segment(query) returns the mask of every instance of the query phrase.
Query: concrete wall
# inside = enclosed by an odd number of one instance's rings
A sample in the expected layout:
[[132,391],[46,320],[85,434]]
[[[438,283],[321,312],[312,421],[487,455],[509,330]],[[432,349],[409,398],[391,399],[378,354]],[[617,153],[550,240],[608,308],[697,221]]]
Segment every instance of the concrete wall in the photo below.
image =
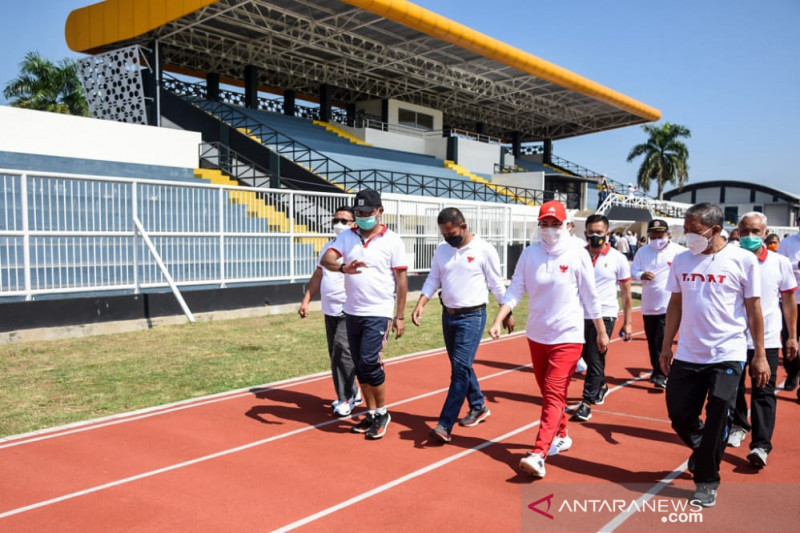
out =
[[508,173],[494,174],[491,181],[496,184],[517,187],[540,190],[544,190],[545,172],[522,172],[520,173]]
[[494,173],[494,164],[500,164],[501,146],[497,144],[491,144],[458,137],[457,139],[457,149],[458,159],[457,163],[475,173],[486,174],[490,175]]
[[200,133],[124,123],[38,111],[27,110],[6,106],[0,106],[0,152],[18,153],[171,167],[194,168],[198,167],[198,146],[201,141]]

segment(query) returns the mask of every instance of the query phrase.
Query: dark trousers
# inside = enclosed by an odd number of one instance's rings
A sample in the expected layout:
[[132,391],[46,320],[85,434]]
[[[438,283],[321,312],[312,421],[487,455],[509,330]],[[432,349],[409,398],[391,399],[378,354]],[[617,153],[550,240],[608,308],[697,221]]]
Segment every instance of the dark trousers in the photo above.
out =
[[645,333],[647,341],[651,367],[652,367],[651,381],[657,378],[666,377],[660,367],[659,359],[664,337],[666,313],[658,315],[643,315]]
[[[784,368],[787,373],[787,377],[786,382],[788,383],[797,382],[800,371],[800,356],[790,361],[786,359],[785,350],[785,343],[788,337],[788,332],[785,321],[782,316],[782,330],[781,334],[782,344],[784,346],[783,353],[783,364]],[[797,327],[797,331],[800,332],[800,305],[798,305]]]
[[[741,427],[748,431],[752,431],[750,449],[761,448],[769,453],[772,449],[771,439],[773,434],[775,422],[777,401],[775,396],[776,376],[778,365],[778,348],[766,349],[767,359],[771,373],[771,377],[767,385],[763,387],[756,387],[751,377],[750,383],[751,389],[751,411],[752,427],[747,418],[747,403],[745,393],[747,372],[743,371],[740,380],[737,395],[735,408],[732,414],[732,425]],[[755,350],[747,350],[748,363],[752,360]]]
[[357,389],[355,385],[355,366],[350,351],[346,323],[346,319],[344,315],[337,316],[325,315],[326,333],[333,381],[338,401],[345,401],[355,396]]
[[[668,412],[673,428],[680,438],[692,449],[695,460],[694,482],[698,484],[709,484],[715,486],[719,484],[719,467],[726,444],[724,440],[729,411],[733,407],[744,362],[727,362],[705,365],[673,360],[666,391],[666,401]],[[706,414],[705,423],[699,418],[705,405]]]
[[[605,379],[605,360],[607,352],[599,352],[597,345],[597,331],[592,320],[585,320],[585,343],[583,347],[581,356],[587,365],[583,395],[583,401],[588,404],[593,403],[598,399],[601,388],[606,384]],[[603,317],[604,326],[608,336],[611,337],[615,325],[616,317]]]

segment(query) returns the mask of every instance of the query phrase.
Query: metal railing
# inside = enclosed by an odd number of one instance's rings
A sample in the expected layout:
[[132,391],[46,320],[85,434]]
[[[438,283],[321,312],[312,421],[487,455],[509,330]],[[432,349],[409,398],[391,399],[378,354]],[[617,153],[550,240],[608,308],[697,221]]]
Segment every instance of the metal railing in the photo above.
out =
[[[315,269],[319,251],[332,236],[330,218],[338,206],[352,204],[352,195],[210,185],[197,183],[21,171],[0,170],[0,298],[31,299],[45,295],[112,293],[136,293],[153,290],[224,287],[234,284],[286,282],[309,278]],[[433,251],[441,240],[436,218],[441,208],[455,206],[465,213],[471,229],[495,246],[505,266],[507,245],[511,242],[512,206],[488,203],[384,194],[383,222],[400,235],[406,247],[411,273],[428,271]]]
[[199,157],[201,164],[205,163],[212,168],[217,169],[237,180],[240,184],[252,187],[273,187],[277,182],[277,178],[274,173],[238,153],[223,143],[215,142],[202,142],[199,146]]
[[603,201],[596,211],[597,213],[606,215],[612,207],[619,206],[647,210],[653,217],[676,218],[683,218],[686,210],[692,205],[682,203],[658,200],[643,196],[628,196],[616,193],[610,193]]

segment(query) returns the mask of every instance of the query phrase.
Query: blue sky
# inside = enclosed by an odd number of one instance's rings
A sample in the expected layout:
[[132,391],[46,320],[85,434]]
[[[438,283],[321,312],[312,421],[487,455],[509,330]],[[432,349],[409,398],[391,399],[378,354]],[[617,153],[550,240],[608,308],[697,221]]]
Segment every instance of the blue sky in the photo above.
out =
[[[674,0],[669,2],[573,0],[417,0],[418,4],[660,109],[664,120],[685,125],[693,132],[687,143],[690,151],[690,183],[717,179],[750,180],[800,194],[800,171],[794,156],[800,152],[800,8],[799,0],[771,0],[763,3],[750,0]],[[46,0],[34,2],[6,2],[0,24],[4,52],[0,57],[0,87],[17,74],[18,65],[27,51],[35,50],[52,59],[78,55],[68,50],[64,38],[64,24],[70,10],[90,4],[90,0]],[[637,126],[555,142],[553,153],[624,182],[634,181],[637,165],[625,161],[630,148],[646,138]]]

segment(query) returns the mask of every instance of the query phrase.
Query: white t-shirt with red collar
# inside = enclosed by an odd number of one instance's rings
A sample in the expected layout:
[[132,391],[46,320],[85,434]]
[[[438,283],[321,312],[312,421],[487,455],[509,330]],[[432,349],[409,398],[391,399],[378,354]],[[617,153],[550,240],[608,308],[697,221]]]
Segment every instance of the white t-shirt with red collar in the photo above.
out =
[[[665,289],[673,259],[677,255],[687,250],[686,248],[670,241],[663,249],[659,250],[651,244],[638,248],[631,267],[631,274],[633,278],[642,281],[641,309],[642,315],[661,315],[666,313],[671,293]],[[645,272],[652,272],[655,277],[651,280],[642,280],[641,276]]]
[[590,258],[586,250],[570,244],[559,254],[549,255],[542,249],[541,244],[533,244],[524,249],[515,268],[511,283],[502,302],[514,308],[526,292],[529,298],[529,314],[526,327],[526,334],[529,339],[545,345],[568,343],[584,344],[584,307],[591,313],[590,318],[601,318],[600,306],[595,289],[595,282]]
[[[596,257],[592,259],[587,247],[583,251],[589,256],[593,266],[597,296],[600,303],[602,317],[612,317],[616,318],[619,312],[619,306],[617,288],[617,283],[621,281],[627,281],[631,279],[630,267],[627,259],[622,253],[611,247],[610,243],[606,243]],[[586,313],[585,319],[590,319],[589,313]]]
[[[782,346],[781,340],[782,318],[780,294],[795,292],[798,286],[788,258],[770,251],[763,245],[761,250],[756,256],[760,267],[762,288],[760,301],[764,325],[764,348],[778,348]],[[754,348],[749,328],[746,332],[749,350]]]
[[748,327],[745,298],[761,297],[761,270],[754,254],[738,247],[727,245],[715,254],[693,254],[687,250],[674,258],[667,284],[667,291],[682,294],[682,312],[677,350],[674,356],[676,360],[700,364],[713,364],[726,361],[746,361],[746,338],[745,331]]
[[[321,266],[320,261],[334,241],[328,241],[322,248],[316,267],[322,270],[322,276],[320,288],[321,309],[324,314],[330,316],[340,316],[343,311],[343,305],[346,300],[344,274],[337,272],[331,271]],[[338,262],[341,263],[341,257]]]
[[360,268],[359,274],[348,274],[344,275],[346,297],[344,313],[355,316],[394,317],[395,270],[407,270],[408,264],[404,244],[396,233],[383,226],[381,230],[367,240],[363,239],[358,228],[342,232],[330,247],[347,263],[356,260],[365,262],[367,266]]
[[477,236],[473,236],[472,240],[466,245],[460,248],[456,248],[444,242],[437,246],[433,256],[430,272],[420,292],[430,299],[441,286],[442,292],[442,303],[449,308],[467,308],[486,304],[488,300],[487,287],[494,295],[497,301],[501,302],[505,293],[504,279],[501,273],[498,253],[492,245]]

